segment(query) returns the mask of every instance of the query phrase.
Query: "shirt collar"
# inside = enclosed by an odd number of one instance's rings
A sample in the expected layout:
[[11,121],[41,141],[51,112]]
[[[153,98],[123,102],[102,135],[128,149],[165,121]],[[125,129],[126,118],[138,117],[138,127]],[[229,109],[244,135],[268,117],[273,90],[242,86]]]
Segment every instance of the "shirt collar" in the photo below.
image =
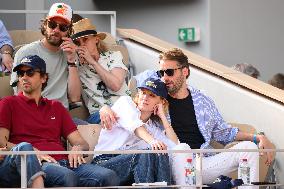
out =
[[[23,92],[19,92],[18,95],[18,96],[26,102],[29,103],[35,103],[35,100],[34,99],[30,99],[23,95]],[[48,102],[45,101],[48,99],[41,97],[39,101],[39,105],[44,105]]]

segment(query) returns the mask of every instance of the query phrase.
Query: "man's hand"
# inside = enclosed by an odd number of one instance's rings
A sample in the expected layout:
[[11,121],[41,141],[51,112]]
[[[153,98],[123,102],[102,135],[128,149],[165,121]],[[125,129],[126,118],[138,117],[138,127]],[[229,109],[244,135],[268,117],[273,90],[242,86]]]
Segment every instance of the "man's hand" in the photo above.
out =
[[[58,163],[54,158],[47,154],[36,154],[38,160],[41,166],[44,161],[51,163]],[[40,151],[38,149],[34,147],[34,151]]]
[[73,43],[72,39],[67,37],[62,37],[63,42],[62,43],[60,46],[60,47],[66,54],[68,63],[69,62],[74,63],[76,59],[76,50],[77,46]]
[[[267,137],[263,135],[257,135],[257,136],[259,140],[259,149],[274,149],[274,148],[273,144],[269,141]],[[266,152],[267,157],[266,164],[269,165],[273,162],[275,156],[275,152]],[[260,154],[263,155],[263,153]]]
[[106,129],[111,130],[113,125],[116,123],[118,118],[115,112],[113,111],[112,110],[109,106],[106,105],[104,106],[100,109],[100,114],[101,124],[102,128]]
[[8,71],[12,72],[12,69],[13,59],[10,54],[2,54],[2,63],[1,67],[2,65],[2,70],[5,70],[5,67]]
[[[0,163],[3,159],[4,161],[5,155],[0,155]],[[7,148],[0,148],[0,151],[7,151]]]
[[[83,157],[83,154],[69,154],[68,157],[69,162],[70,166],[70,167],[74,168],[72,167],[76,168],[80,165],[87,162],[85,160]],[[81,151],[84,150],[80,147],[82,146],[76,145],[74,145],[71,150],[72,151]]]

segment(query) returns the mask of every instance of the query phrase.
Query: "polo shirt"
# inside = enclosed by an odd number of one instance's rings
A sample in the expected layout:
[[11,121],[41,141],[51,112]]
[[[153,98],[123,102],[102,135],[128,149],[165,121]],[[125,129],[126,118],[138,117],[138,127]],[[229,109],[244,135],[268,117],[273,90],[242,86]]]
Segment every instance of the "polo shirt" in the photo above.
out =
[[[61,141],[61,137],[67,138],[68,135],[77,130],[77,129],[70,116],[67,111],[60,102],[53,100],[49,100],[45,98],[41,98],[38,105],[36,104],[34,99],[29,99],[23,95],[24,94],[20,92],[18,96],[11,96],[3,98],[0,102],[0,127],[7,128],[10,132],[9,141],[12,143],[17,144],[21,142],[28,142],[41,151],[65,151],[64,147]],[[57,160],[68,159],[68,156],[65,154],[59,155],[50,155]]]

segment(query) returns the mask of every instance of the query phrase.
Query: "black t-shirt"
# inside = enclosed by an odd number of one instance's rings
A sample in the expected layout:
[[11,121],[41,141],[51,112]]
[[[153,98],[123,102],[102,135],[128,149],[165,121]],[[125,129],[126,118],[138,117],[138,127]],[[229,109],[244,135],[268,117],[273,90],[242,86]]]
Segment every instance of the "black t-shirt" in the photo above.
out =
[[200,147],[205,141],[198,127],[195,114],[193,103],[193,101],[190,92],[189,94],[186,98],[182,99],[177,99],[173,98],[168,95],[169,109],[170,116],[171,120],[171,124],[179,139],[181,143],[187,143],[191,148],[192,149],[199,149]]

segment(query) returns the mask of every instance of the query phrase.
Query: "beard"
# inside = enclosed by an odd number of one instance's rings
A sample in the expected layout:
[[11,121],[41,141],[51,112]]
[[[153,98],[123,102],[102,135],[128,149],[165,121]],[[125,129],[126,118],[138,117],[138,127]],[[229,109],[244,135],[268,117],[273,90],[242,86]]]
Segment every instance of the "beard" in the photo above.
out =
[[62,38],[59,34],[53,33],[55,34],[47,34],[47,32],[45,32],[45,37],[48,43],[54,46],[59,47],[62,43],[63,42]]
[[167,90],[168,88],[168,93],[172,95],[174,95],[182,88],[183,84],[185,81],[185,80],[182,74],[175,80],[177,81],[171,82],[172,86],[167,86],[166,84]]

